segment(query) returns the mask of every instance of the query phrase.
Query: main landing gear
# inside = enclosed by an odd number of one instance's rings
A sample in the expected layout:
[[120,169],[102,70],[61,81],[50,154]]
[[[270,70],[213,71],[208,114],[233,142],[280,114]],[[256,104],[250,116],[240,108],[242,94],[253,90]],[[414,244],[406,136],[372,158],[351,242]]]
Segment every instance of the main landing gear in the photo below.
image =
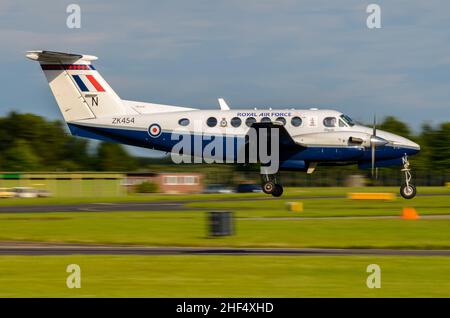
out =
[[407,199],[411,199],[415,197],[416,195],[416,189],[414,185],[411,182],[412,177],[410,171],[408,158],[406,154],[405,155],[402,159],[403,165],[403,169],[400,171],[404,172],[405,180],[403,184],[401,185],[400,189],[400,193],[403,198]]
[[277,178],[276,175],[270,174],[263,174],[261,175],[262,183],[262,189],[264,193],[269,194],[270,194],[275,197],[279,197],[283,194],[283,189],[282,185],[277,182]]

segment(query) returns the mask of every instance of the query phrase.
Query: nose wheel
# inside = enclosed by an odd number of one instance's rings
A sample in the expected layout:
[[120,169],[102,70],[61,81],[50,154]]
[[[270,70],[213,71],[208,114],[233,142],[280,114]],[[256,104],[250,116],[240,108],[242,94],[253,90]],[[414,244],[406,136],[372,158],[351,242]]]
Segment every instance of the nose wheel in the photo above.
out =
[[280,197],[283,193],[283,188],[281,184],[277,183],[277,180],[276,175],[263,174],[262,176],[261,174],[262,180],[262,189],[264,193],[269,194],[270,194],[275,197]]
[[412,176],[411,175],[411,169],[409,168],[410,164],[407,155],[406,155],[402,158],[403,164],[403,169],[401,170],[404,174],[405,180],[403,184],[401,185],[400,189],[400,193],[403,198],[407,199],[411,199],[415,197],[416,195],[416,190],[415,186],[411,183]]

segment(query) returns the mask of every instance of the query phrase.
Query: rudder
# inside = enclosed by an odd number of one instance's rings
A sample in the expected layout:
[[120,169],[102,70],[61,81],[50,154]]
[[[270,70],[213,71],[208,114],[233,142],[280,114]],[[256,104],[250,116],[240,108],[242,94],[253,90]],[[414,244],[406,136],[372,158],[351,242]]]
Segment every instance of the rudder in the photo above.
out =
[[52,92],[66,122],[71,122],[83,119],[117,116],[137,113],[132,109],[123,104],[120,98],[98,72],[90,62],[97,59],[95,56],[45,51],[29,51],[26,56],[31,59],[39,62],[43,71],[45,74]]

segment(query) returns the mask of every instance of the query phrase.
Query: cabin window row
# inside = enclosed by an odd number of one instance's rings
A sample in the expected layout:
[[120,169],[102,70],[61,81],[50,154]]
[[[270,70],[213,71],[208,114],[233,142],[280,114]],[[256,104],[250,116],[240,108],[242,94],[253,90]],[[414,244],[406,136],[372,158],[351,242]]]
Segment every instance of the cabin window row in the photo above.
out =
[[[335,127],[339,125],[339,127],[344,127],[348,126],[344,123],[344,119],[350,126],[354,125],[353,121],[349,118],[341,118],[344,116],[341,116],[340,120],[335,117],[327,117],[323,119],[323,125],[326,127]],[[231,126],[237,128],[241,126],[242,122],[241,118],[237,117],[233,117],[230,121]],[[295,117],[291,118],[291,125],[294,127],[298,127],[302,125],[302,119],[296,115]],[[216,127],[219,123],[216,117],[209,117],[206,122],[207,126],[212,127]],[[246,126],[250,127],[257,122],[257,119],[253,117],[248,117],[245,121]],[[183,118],[178,121],[180,126],[187,126],[190,124],[190,120],[187,118]],[[285,126],[287,122],[285,117],[279,117],[275,120]],[[270,123],[273,121],[268,117],[264,117],[259,121],[262,123]],[[224,119],[220,122],[220,126],[226,126],[227,124],[226,120]]]
[[[220,124],[221,126],[226,126],[226,121],[223,125],[214,117],[209,117],[206,121],[207,127],[214,127]],[[237,117],[233,117],[230,121],[230,126],[237,128],[241,126],[242,122],[241,118]],[[295,115],[290,121],[292,126],[297,127],[301,126],[302,122],[301,118]],[[257,119],[253,117],[248,117],[245,121],[245,126],[250,127],[255,123],[257,123]],[[181,118],[178,122],[180,126],[188,126],[190,123],[189,119],[185,118]],[[287,122],[285,117],[280,117],[275,120],[280,123],[284,126]],[[259,121],[262,123],[270,123],[273,121],[268,117],[264,117]]]

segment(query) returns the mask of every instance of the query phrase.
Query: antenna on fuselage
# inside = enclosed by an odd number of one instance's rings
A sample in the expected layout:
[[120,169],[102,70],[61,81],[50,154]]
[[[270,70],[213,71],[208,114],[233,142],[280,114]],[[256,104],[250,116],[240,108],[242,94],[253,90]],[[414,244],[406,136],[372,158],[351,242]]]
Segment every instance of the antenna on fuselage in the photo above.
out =
[[226,102],[223,98],[218,98],[219,105],[222,111],[223,110],[230,110],[230,108]]

